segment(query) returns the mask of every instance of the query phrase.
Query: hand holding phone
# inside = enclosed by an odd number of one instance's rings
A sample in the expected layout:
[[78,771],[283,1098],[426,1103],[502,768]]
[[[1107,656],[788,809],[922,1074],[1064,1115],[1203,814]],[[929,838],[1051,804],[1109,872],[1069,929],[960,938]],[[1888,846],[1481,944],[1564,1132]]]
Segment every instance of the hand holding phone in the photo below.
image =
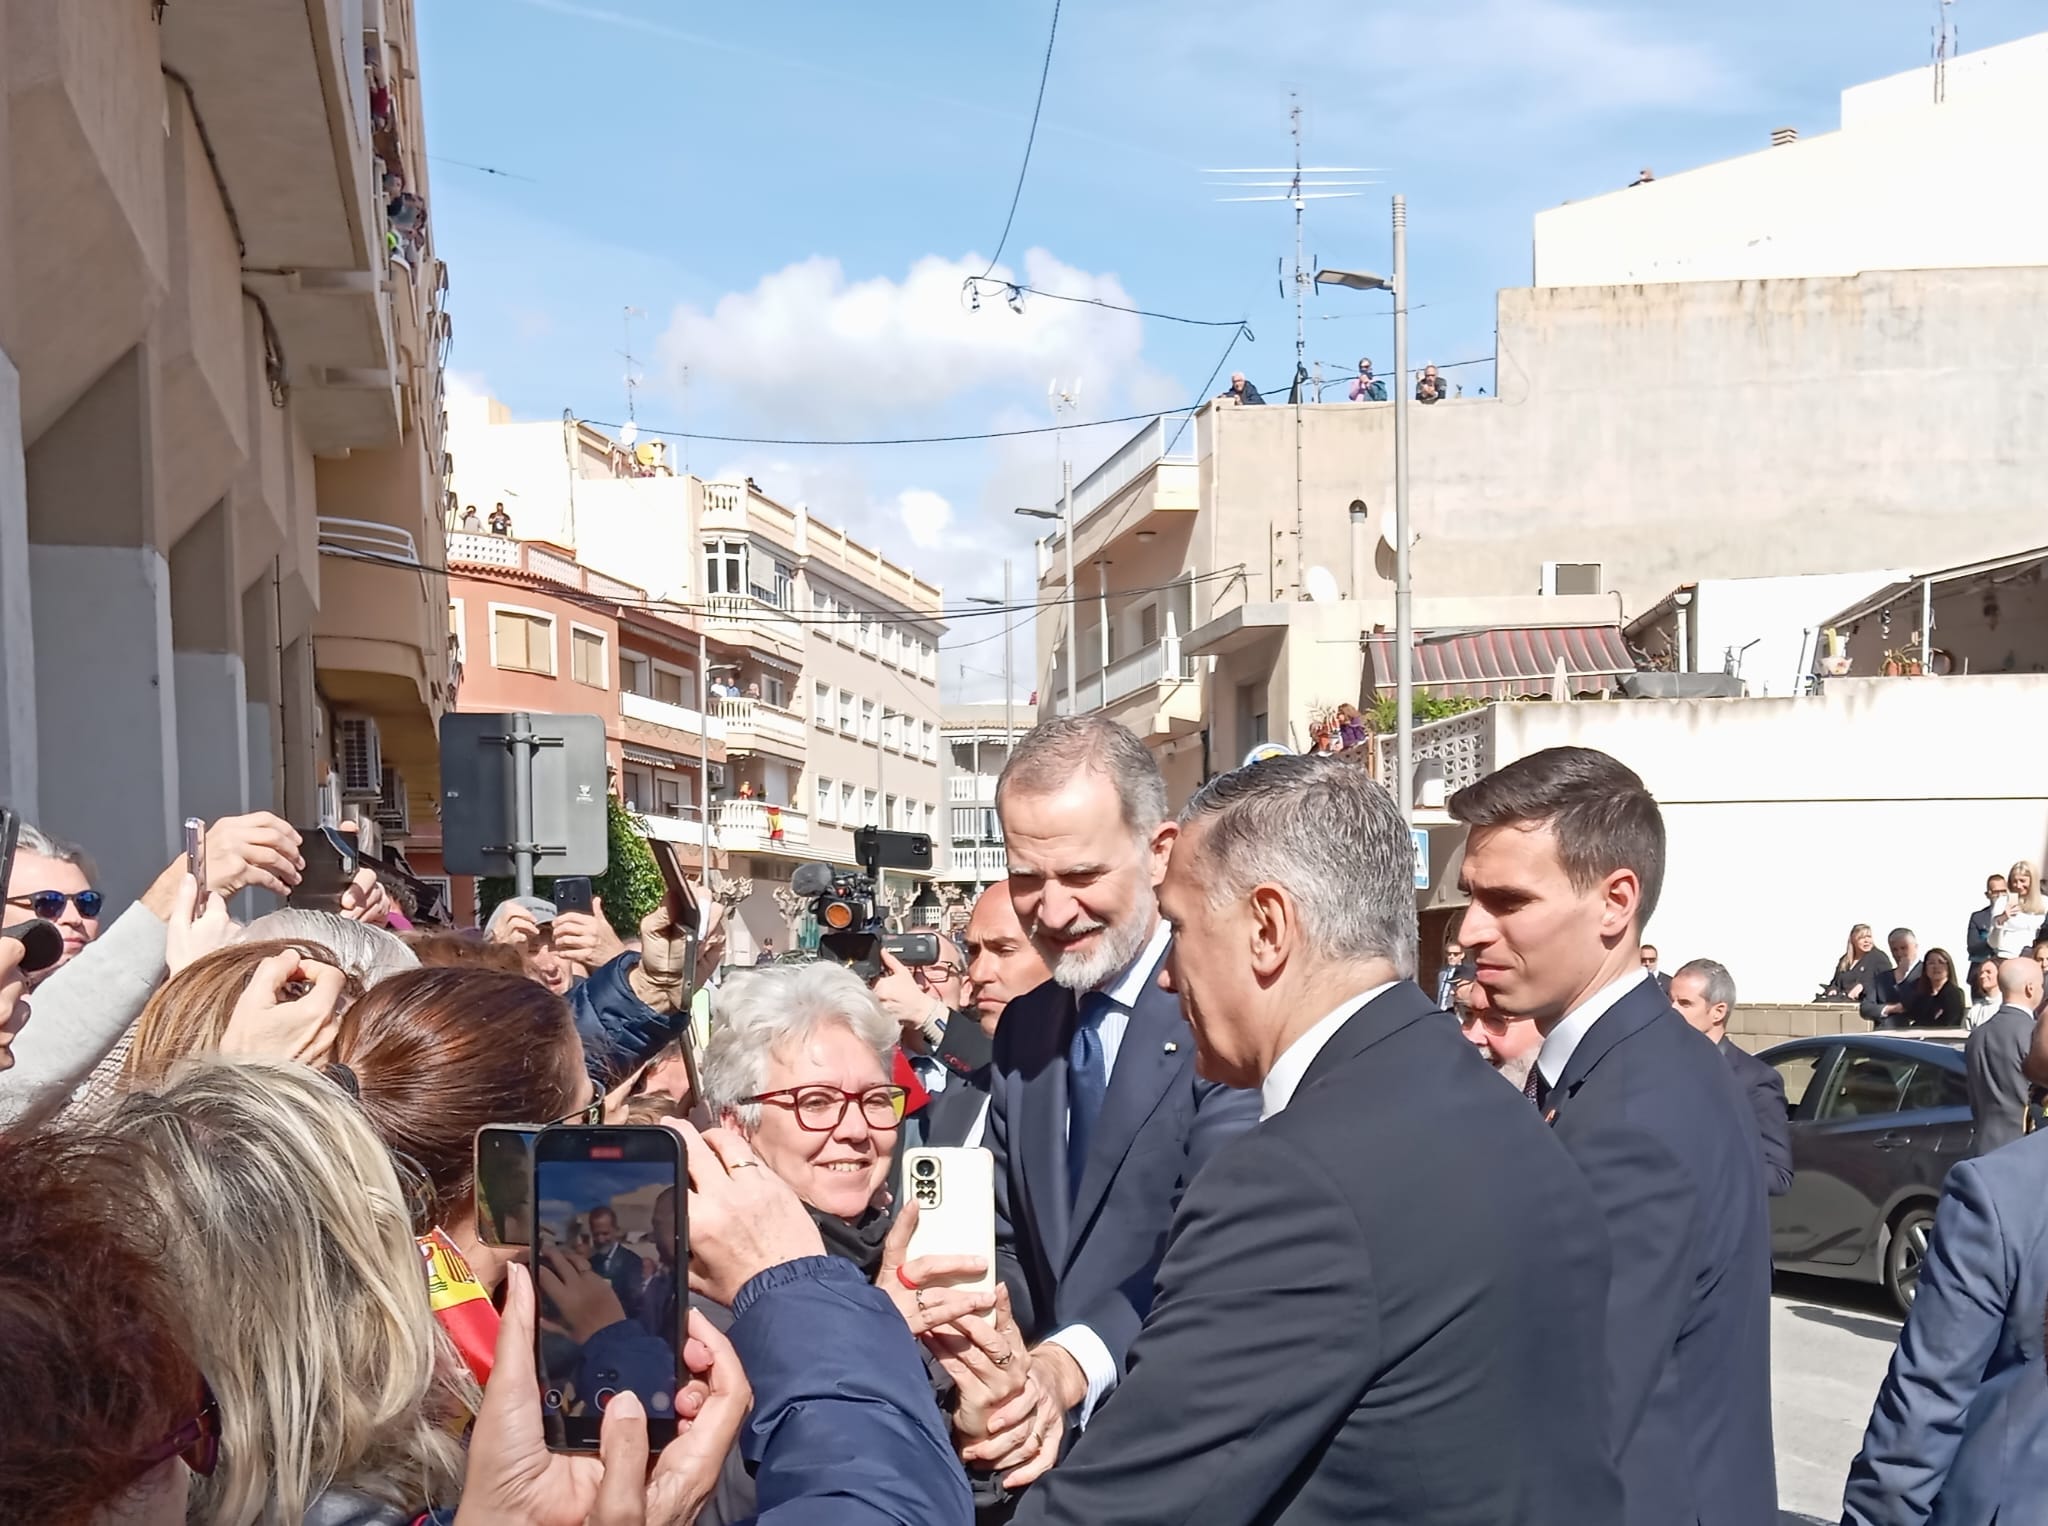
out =
[[205,850],[205,821],[196,817],[186,818],[183,826],[187,874],[194,880],[197,888],[194,915],[205,906],[208,889]]

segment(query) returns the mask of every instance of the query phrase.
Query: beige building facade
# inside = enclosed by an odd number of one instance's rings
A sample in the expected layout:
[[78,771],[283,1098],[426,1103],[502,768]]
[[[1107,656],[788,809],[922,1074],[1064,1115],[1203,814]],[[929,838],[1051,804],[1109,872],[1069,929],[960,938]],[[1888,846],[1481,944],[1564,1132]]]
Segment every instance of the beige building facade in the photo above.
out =
[[412,0],[146,5],[120,0],[0,0],[0,797],[51,831],[88,845],[116,904],[134,895],[174,853],[181,818],[274,807],[296,821],[393,818],[394,790],[429,820],[438,794],[436,719],[453,694],[442,575],[444,267],[433,251]]

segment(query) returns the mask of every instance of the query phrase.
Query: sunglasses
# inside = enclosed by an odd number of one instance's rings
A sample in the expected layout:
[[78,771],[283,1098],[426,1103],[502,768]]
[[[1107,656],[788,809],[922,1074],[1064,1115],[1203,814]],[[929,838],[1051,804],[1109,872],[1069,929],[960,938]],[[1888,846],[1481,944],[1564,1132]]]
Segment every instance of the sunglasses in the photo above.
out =
[[601,1125],[604,1121],[607,1094],[600,1090],[595,1093],[590,1103],[549,1123],[546,1127],[559,1127],[572,1125],[593,1126]]
[[218,1404],[208,1385],[201,1379],[198,1412],[138,1459],[140,1477],[172,1458],[180,1458],[195,1475],[210,1478],[219,1461],[221,1426]]
[[34,892],[25,895],[9,897],[6,904],[31,910],[36,917],[45,920],[54,920],[62,915],[67,901],[76,906],[81,916],[90,919],[97,918],[105,905],[105,896],[96,890],[89,889],[81,892],[68,893],[51,890]]

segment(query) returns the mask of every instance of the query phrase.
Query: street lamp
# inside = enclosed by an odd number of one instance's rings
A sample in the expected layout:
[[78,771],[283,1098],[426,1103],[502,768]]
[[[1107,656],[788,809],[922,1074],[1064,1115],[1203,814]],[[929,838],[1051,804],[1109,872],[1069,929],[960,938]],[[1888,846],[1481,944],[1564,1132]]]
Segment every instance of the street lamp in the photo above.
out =
[[1078,594],[1074,578],[1072,527],[1066,512],[1070,502],[1061,510],[1050,510],[1018,506],[1014,512],[1022,516],[1060,523],[1064,550],[1064,566],[1067,608],[1066,631],[1066,683],[1068,714],[1076,714],[1074,675],[1078,660],[1077,632]]
[[1404,821],[1412,822],[1414,802],[1413,751],[1413,646],[1408,489],[1408,419],[1406,269],[1406,215],[1404,195],[1392,197],[1393,274],[1391,280],[1367,271],[1319,270],[1314,278],[1315,285],[1331,284],[1357,290],[1386,290],[1394,296],[1395,389],[1395,560],[1397,729],[1396,746],[1397,802]]

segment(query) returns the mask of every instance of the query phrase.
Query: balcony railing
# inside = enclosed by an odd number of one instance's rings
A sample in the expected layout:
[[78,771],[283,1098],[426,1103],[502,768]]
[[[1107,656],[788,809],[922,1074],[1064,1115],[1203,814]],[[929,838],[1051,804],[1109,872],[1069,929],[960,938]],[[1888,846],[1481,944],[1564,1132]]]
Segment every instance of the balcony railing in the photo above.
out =
[[947,859],[947,875],[955,879],[970,879],[986,882],[1004,878],[1008,873],[1006,848],[1000,845],[956,846],[950,848]]
[[795,709],[776,706],[760,699],[727,697],[719,700],[719,710],[731,748],[743,749],[767,740],[801,752],[807,744],[802,714]]
[[[1416,725],[1412,731],[1414,760],[1435,759],[1443,768],[1445,792],[1454,792],[1493,772],[1494,732],[1491,706]],[[1382,780],[1394,779],[1398,739],[1390,732],[1373,737],[1375,773]]]
[[795,613],[747,595],[711,594],[705,600],[708,627],[714,633],[722,632],[745,639],[750,636],[781,646],[799,647],[802,637],[802,623]]
[[728,851],[802,852],[808,848],[810,818],[791,807],[770,805],[757,800],[727,800],[715,806],[718,843]]
[[694,736],[702,736],[712,740],[724,739],[727,734],[726,723],[722,716],[707,717],[694,709],[662,701],[630,691],[620,693],[620,712],[626,718],[665,727]]
[[[1182,656],[1178,636],[1170,636],[1111,663],[1106,671],[1080,677],[1075,687],[1075,705],[1083,715],[1120,702],[1146,689],[1194,678],[1196,658]],[[1068,714],[1063,675],[1056,675],[1059,680],[1058,714]]]
[[947,798],[950,804],[993,804],[998,776],[990,774],[957,773],[949,776],[947,783]]
[[349,557],[418,567],[420,560],[413,536],[406,529],[380,522],[330,516],[318,516],[319,552],[324,555]]
[[635,820],[643,835],[649,838],[673,842],[701,844],[703,835],[703,824],[695,806],[679,806],[670,811],[653,811],[636,813]]

